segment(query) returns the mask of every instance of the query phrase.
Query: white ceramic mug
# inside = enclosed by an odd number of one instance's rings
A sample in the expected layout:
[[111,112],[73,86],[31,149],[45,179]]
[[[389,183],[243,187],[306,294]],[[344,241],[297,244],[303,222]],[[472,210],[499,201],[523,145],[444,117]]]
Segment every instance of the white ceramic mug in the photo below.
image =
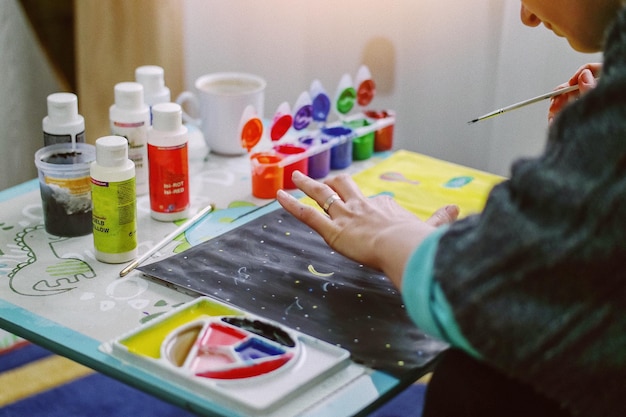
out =
[[218,154],[229,155],[241,155],[247,150],[242,146],[239,129],[242,116],[247,106],[252,105],[261,118],[263,114],[264,96],[266,81],[262,78],[252,74],[233,72],[222,72],[203,75],[196,79],[195,86],[197,93],[186,91],[180,94],[175,101],[181,105],[188,101],[190,105],[189,110],[199,115],[196,119],[183,111],[183,120],[188,123],[196,124],[200,127],[210,151]]

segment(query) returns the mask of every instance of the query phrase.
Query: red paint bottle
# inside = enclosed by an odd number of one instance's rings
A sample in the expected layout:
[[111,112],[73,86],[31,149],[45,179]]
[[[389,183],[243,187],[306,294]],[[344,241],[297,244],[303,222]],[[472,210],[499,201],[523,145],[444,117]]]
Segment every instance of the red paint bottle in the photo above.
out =
[[187,218],[190,201],[188,164],[188,135],[187,128],[182,125],[182,114],[181,107],[174,103],[162,103],[152,106],[153,122],[148,134],[149,191],[150,198],[151,217],[160,221],[173,221]]

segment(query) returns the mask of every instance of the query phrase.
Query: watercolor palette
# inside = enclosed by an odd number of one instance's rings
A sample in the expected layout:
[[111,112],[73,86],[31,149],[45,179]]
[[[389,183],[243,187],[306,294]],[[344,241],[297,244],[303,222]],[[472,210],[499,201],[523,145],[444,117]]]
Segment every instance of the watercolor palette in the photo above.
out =
[[[149,371],[183,386],[191,391],[246,413],[261,414],[273,412],[317,384],[321,383],[352,364],[348,351],[207,297],[201,297],[135,330],[101,346],[102,350],[122,360],[142,367]],[[351,370],[352,379],[358,375]]]

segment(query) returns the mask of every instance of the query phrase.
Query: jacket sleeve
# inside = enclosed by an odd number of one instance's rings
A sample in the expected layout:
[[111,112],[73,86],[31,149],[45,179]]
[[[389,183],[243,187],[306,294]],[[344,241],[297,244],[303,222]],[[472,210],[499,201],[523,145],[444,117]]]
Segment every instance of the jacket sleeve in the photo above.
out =
[[403,278],[402,291],[403,298],[408,314],[416,325],[427,334],[461,349],[475,357],[480,357],[461,332],[456,322],[450,306],[443,293],[439,284],[433,280],[433,267],[434,259],[440,237],[445,231],[447,227],[441,227],[427,237],[410,258],[405,269]]
[[626,203],[626,20],[623,12],[608,37],[603,73],[596,88],[563,110],[551,126],[545,151],[540,157],[518,161],[513,167],[510,179],[494,188],[482,213],[454,223],[440,239],[433,267],[434,279],[441,287],[462,333],[483,358],[510,375],[534,385],[543,392],[585,415],[626,415],[623,391],[626,385]]

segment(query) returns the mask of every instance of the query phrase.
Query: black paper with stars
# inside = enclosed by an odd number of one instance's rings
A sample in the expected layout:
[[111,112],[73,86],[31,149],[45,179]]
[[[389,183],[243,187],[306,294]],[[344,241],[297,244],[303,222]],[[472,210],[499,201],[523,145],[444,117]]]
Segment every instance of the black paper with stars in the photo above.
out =
[[222,300],[255,314],[275,321],[288,327],[345,348],[351,352],[353,361],[371,368],[386,372],[398,378],[417,373],[429,364],[446,345],[425,335],[415,326],[406,313],[400,293],[386,277],[377,271],[359,264],[333,251],[320,236],[281,208],[261,216],[218,237],[195,246],[182,253],[140,268],[144,273],[179,287]]

